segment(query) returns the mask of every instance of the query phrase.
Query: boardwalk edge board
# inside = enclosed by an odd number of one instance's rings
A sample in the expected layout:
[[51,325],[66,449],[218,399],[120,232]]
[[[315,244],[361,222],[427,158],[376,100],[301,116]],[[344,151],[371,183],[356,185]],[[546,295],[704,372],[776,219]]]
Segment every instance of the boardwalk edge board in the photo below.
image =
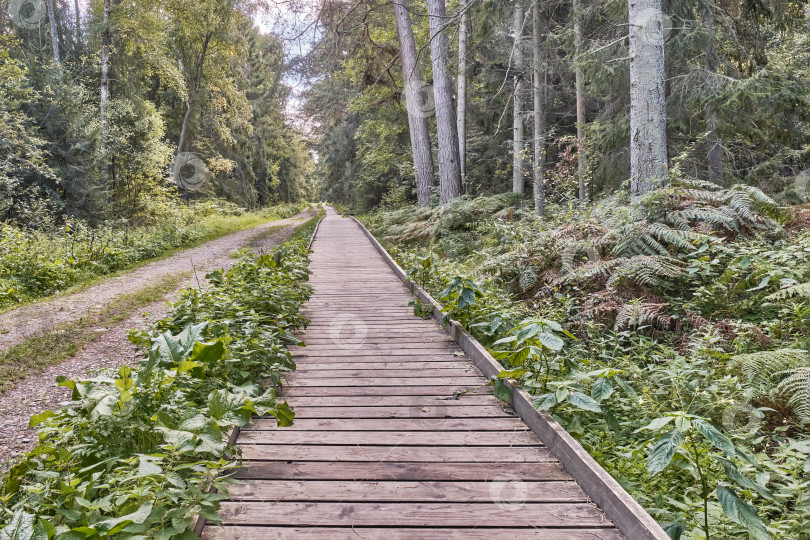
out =
[[[198,517],[194,524],[192,530],[197,536],[201,536],[207,523],[206,519],[202,517]],[[231,431],[228,437],[228,446],[235,446],[237,440],[241,432],[240,426],[234,426]],[[314,229],[308,245],[308,251],[310,251],[319,227],[325,216],[322,216],[318,221]],[[318,210],[318,205],[315,205],[316,214]],[[306,221],[297,226],[306,225]],[[213,485],[208,491],[213,492]]]
[[[504,380],[512,395],[512,407],[517,414],[541,440],[588,495],[626,537],[633,540],[642,539],[669,540],[669,536],[636,500],[608,473],[596,461],[550,414],[536,411],[532,405],[530,396],[525,390],[515,387],[509,380]],[[449,320],[445,330],[487,378],[497,375],[502,369],[501,365],[489,354],[483,346],[456,321]],[[440,322],[444,316],[441,305],[416,283],[408,279],[407,275],[368,229],[352,215],[353,220],[368,238],[387,264],[408,288],[421,302],[433,306],[433,318]]]

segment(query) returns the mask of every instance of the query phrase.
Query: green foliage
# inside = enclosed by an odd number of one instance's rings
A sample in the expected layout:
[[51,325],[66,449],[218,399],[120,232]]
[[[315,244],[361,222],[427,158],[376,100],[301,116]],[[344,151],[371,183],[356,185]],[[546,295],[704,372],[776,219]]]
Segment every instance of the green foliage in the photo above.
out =
[[[72,389],[72,401],[66,408],[33,416],[30,425],[38,429],[39,445],[11,470],[0,496],[3,506],[4,538],[100,538],[148,535],[155,538],[190,537],[188,530],[199,515],[216,522],[218,504],[227,488],[227,476],[238,464],[238,455],[228,444],[228,431],[249,421],[252,415],[273,415],[280,426],[290,426],[294,415],[287,405],[276,398],[282,375],[296,367],[286,347],[299,343],[291,334],[307,322],[298,310],[312,290],[307,285],[308,239],[320,214],[286,243],[268,255],[244,255],[229,272],[212,274],[212,290],[187,289],[168,315],[148,331],[132,332],[130,340],[141,348],[143,357],[136,369],[126,366],[90,380],[74,381],[61,377],[58,384]],[[263,388],[260,382],[270,379],[273,387]]]
[[170,199],[163,202],[153,200],[132,220],[141,226],[133,227],[126,221],[95,229],[79,219],[72,220],[53,231],[28,230],[8,225],[0,227],[0,307],[50,295],[92,278],[128,268],[138,263],[167,253],[175,249],[194,245],[203,241],[266,221],[274,217],[289,217],[300,209],[301,205],[284,205],[255,213],[248,213],[232,205],[210,202],[187,207]]

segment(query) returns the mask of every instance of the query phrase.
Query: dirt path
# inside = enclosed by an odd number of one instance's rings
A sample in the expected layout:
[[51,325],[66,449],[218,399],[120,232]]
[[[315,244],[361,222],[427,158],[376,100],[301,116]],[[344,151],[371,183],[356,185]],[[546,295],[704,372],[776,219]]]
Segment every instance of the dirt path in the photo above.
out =
[[314,215],[314,210],[306,210],[289,219],[273,221],[251,229],[232,233],[194,248],[181,251],[165,259],[150,263],[128,273],[109,279],[82,291],[34,303],[0,314],[0,351],[28,337],[49,329],[60,323],[78,319],[91,310],[101,309],[122,293],[138,291],[162,276],[184,272],[193,277],[194,270],[200,279],[211,270],[227,266],[232,253],[243,247],[274,240],[278,235],[291,232],[293,225],[303,223]]
[[0,396],[0,471],[6,470],[17,455],[34,447],[37,439],[36,433],[28,427],[29,417],[45,410],[58,408],[71,397],[69,390],[55,385],[57,375],[65,375],[72,379],[91,376],[102,370],[136,362],[135,351],[126,338],[132,327],[145,328],[149,322],[165,315],[168,308],[167,302],[175,300],[180,289],[195,284],[194,269],[200,280],[211,270],[230,267],[234,261],[229,255],[245,246],[265,252],[281,243],[300,225],[315,214],[310,209],[287,220],[276,221],[248,230],[232,234],[143,267],[132,272],[99,284],[79,293],[31,305],[0,316],[0,327],[10,325],[9,321],[23,321],[24,334],[19,331],[21,325],[17,323],[16,339],[11,339],[7,333],[3,338],[1,348],[7,347],[28,335],[46,330],[59,322],[71,320],[110,302],[119,294],[135,291],[166,275],[187,271],[188,277],[179,288],[160,301],[147,305],[131,315],[125,320],[102,330],[97,338],[72,357],[61,363],[26,377]]

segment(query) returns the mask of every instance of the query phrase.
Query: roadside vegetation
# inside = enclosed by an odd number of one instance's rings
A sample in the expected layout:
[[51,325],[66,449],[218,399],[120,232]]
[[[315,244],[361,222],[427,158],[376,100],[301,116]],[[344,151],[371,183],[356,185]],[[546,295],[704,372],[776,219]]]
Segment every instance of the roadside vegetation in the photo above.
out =
[[293,412],[275,396],[283,374],[296,368],[286,347],[300,343],[292,334],[307,322],[298,311],[311,292],[308,284],[308,243],[321,212],[278,248],[260,256],[246,252],[229,272],[214,271],[208,277],[213,285],[210,290],[187,289],[164,320],[157,321],[148,331],[132,332],[130,338],[143,357],[137,368],[122,366],[118,371],[79,381],[60,379],[59,384],[73,390],[72,402],[64,409],[34,415],[30,425],[38,428],[40,444],[9,472],[1,491],[3,538],[154,538],[195,538],[190,529],[199,515],[216,522],[219,495],[209,488],[226,488],[223,476],[238,466],[238,454],[227,439],[233,427],[246,424],[254,414],[274,416],[281,427],[292,424]]
[[550,412],[662,524],[672,538],[804,538],[810,536],[810,352],[810,233],[803,224],[808,207],[782,208],[758,189],[748,186],[722,187],[694,180],[674,179],[671,185],[634,200],[621,191],[591,206],[573,204],[549,206],[546,219],[541,219],[514,194],[459,199],[441,207],[391,206],[363,218],[414,280],[424,287],[504,365],[500,377],[511,379],[531,392],[536,409]]
[[290,217],[306,207],[305,203],[291,203],[268,207],[257,211],[248,211],[224,201],[209,201],[185,206],[170,198],[160,202],[153,201],[139,214],[131,218],[108,222],[101,226],[91,227],[87,221],[76,218],[66,220],[60,225],[40,221],[37,228],[26,228],[7,223],[0,228],[0,309],[12,307],[21,303],[41,298],[119,271],[130,269],[141,263],[169,255],[180,249],[195,246],[233,232],[254,227],[272,220]]

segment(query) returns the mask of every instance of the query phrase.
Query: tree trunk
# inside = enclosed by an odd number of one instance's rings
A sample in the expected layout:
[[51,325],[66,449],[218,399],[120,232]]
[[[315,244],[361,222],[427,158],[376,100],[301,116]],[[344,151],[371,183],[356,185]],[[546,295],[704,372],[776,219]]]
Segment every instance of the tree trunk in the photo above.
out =
[[177,164],[180,154],[184,152],[183,148],[185,147],[191,117],[199,88],[202,82],[204,64],[210,42],[213,36],[213,31],[209,31],[206,36],[196,63],[189,77],[189,99],[187,105],[187,109],[183,121],[177,150],[175,163]]
[[103,13],[103,23],[104,27],[103,32],[101,58],[102,63],[101,70],[101,90],[100,105],[103,133],[105,130],[105,124],[106,110],[109,98],[109,61],[111,42],[110,15],[110,8],[111,0],[104,0]]
[[580,0],[573,0],[573,7],[575,54],[574,58],[575,76],[576,102],[577,134],[577,169],[578,195],[581,202],[587,200],[586,191],[585,180],[587,165],[586,157],[584,152],[585,146],[585,124],[584,93],[583,88],[584,78],[582,69],[579,63],[583,45],[582,42],[581,7]]
[[635,195],[640,195],[667,184],[668,178],[666,133],[666,119],[664,53],[661,0],[629,0],[630,40],[630,103],[631,107],[630,152],[631,192]]
[[536,213],[540,216],[544,216],[545,204],[544,178],[546,158],[546,93],[543,69],[541,20],[539,0],[536,0],[532,7],[533,13],[533,62],[534,146],[533,181],[533,193]]
[[520,0],[515,5],[514,15],[513,38],[514,38],[512,59],[514,75],[513,114],[513,192],[523,194],[525,190],[525,181],[523,168],[524,150],[524,116],[523,93],[523,32],[524,8]]
[[81,16],[79,0],[74,0],[75,20],[75,26],[76,24],[75,33],[77,41],[77,49],[79,44],[80,44],[82,40],[81,20]]
[[462,178],[466,178],[466,123],[467,101],[467,81],[466,64],[467,60],[468,16],[466,10],[468,6],[466,1],[462,0],[461,7],[463,11],[459,26],[458,49],[458,73],[457,96],[457,120],[459,143],[459,161]]
[[54,58],[57,65],[61,65],[61,60],[56,15],[54,0],[48,0],[46,5],[50,24],[50,34]]
[[439,167],[441,191],[440,198],[442,204],[461,196],[463,189],[459,159],[459,144],[455,110],[453,100],[453,90],[448,71],[449,57],[449,42],[443,28],[447,21],[445,0],[428,0],[428,8],[431,43],[431,54],[433,70],[437,126]]
[[714,101],[714,95],[717,77],[716,32],[714,18],[714,0],[704,0],[704,21],[708,36],[705,51],[705,69],[707,73],[709,91],[708,100],[704,110],[707,134],[707,167],[709,180],[716,183],[721,183],[723,176],[723,164],[722,143],[717,134],[718,125]]
[[410,19],[405,0],[393,0],[394,10],[399,40],[402,63],[405,96],[408,115],[409,131],[418,191],[418,201],[420,205],[427,205],[430,199],[434,182],[434,170],[429,130],[427,117],[430,111],[426,111],[419,100],[420,94],[425,91],[425,86],[421,79],[417,62],[417,53]]

